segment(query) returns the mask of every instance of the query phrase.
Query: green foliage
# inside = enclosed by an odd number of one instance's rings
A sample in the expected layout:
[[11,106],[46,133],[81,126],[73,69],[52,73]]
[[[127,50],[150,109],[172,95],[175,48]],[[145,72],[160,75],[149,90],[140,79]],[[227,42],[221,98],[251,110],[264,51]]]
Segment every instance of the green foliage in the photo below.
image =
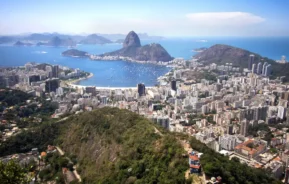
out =
[[0,95],[0,101],[8,106],[13,106],[19,104],[25,103],[26,101],[27,100],[32,97],[32,96],[24,92],[18,90],[2,89],[1,88]]
[[6,141],[0,144],[0,156],[11,155],[9,154],[19,153],[23,153],[31,150],[31,149],[36,147],[40,150],[46,150],[47,146],[49,145],[53,145],[54,141],[54,139],[56,139],[58,135],[58,128],[57,124],[49,123],[45,123],[35,128],[31,128],[31,129],[27,131],[23,131],[15,136],[14,136],[10,138]]
[[243,183],[246,184],[252,183],[256,184],[273,183],[277,184],[282,182],[280,182],[270,176],[266,171],[259,169],[255,169],[248,166],[240,163],[238,159],[229,160],[229,158],[218,153],[217,153],[209,148],[204,144],[194,138],[192,138],[190,142],[191,147],[195,150],[204,153],[201,157],[201,164],[204,171],[208,177],[213,177],[221,176],[224,183],[237,184]]
[[63,156],[59,156],[58,154],[52,153],[48,153],[45,159],[46,166],[47,165],[50,167],[47,167],[41,171],[40,170],[39,176],[42,181],[48,181],[55,180],[59,182],[57,183],[62,183],[59,181],[63,181],[64,179],[62,172],[62,168],[64,167],[68,167],[69,163],[69,161]]
[[21,168],[14,160],[10,160],[8,163],[4,163],[0,161],[0,178],[1,184],[27,184],[28,182],[28,176],[27,178],[25,169]]
[[166,131],[162,131],[162,136],[155,132],[154,125],[144,118],[126,110],[121,110],[114,108],[104,108],[91,112],[82,114],[71,118],[66,121],[61,123],[61,133],[58,140],[61,146],[66,152],[77,156],[77,160],[79,165],[77,170],[80,171],[84,183],[185,183],[184,173],[188,167],[186,159],[182,158],[183,149],[174,136]]

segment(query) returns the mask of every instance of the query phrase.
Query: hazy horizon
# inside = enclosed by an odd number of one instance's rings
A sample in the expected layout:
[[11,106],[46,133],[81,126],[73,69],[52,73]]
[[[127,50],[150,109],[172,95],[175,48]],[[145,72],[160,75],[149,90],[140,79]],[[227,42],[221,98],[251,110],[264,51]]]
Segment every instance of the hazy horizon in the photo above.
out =
[[289,36],[289,22],[287,21],[288,13],[289,1],[284,0],[268,1],[259,0],[251,1],[239,1],[235,0],[231,1],[223,0],[215,1],[211,0],[197,1],[191,1],[183,0],[177,1],[168,0],[137,2],[131,0],[93,1],[86,0],[82,1],[67,0],[59,1],[43,1],[29,0],[25,1],[15,0],[0,2],[0,16],[6,18],[1,20],[0,27],[0,35],[11,35],[27,33],[57,32],[68,34],[94,33],[113,34],[126,34],[133,29],[136,33],[144,32],[153,35],[168,37],[223,36],[243,36],[247,37],[258,36]]

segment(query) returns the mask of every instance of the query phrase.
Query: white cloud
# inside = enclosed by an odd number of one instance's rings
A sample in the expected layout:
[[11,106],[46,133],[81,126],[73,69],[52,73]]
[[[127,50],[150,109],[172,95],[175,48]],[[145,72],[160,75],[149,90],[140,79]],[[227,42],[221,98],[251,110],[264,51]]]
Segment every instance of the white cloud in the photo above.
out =
[[256,24],[260,23],[265,21],[265,19],[259,16],[255,15],[251,13],[243,12],[203,12],[201,13],[190,13],[185,16],[191,21],[189,22],[197,25],[206,26],[244,26]]

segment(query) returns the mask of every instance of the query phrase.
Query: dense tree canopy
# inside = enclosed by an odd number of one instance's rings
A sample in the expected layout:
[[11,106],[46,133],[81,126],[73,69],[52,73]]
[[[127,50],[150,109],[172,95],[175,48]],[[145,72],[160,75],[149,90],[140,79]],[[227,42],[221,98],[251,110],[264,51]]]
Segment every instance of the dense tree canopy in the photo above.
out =
[[0,161],[0,183],[3,184],[27,184],[29,180],[28,179],[25,169],[18,165],[15,161],[11,160],[9,161],[10,162],[4,163]]

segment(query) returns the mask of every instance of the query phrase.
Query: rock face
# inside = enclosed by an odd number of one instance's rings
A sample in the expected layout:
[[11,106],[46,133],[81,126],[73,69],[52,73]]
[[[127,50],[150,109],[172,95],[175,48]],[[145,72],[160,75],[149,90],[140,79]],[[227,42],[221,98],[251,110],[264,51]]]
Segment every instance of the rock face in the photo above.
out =
[[69,49],[69,50],[62,52],[63,57],[64,56],[75,57],[87,57],[89,56],[87,52],[82,51],[75,49]]
[[103,44],[112,43],[112,41],[105,38],[101,36],[99,36],[95,34],[91,34],[81,41],[79,42],[82,44]]
[[129,32],[125,39],[123,43],[123,48],[134,47],[140,47],[141,45],[140,40],[137,34],[133,31],[132,31],[130,32]]
[[106,53],[100,56],[118,56],[129,57],[136,60],[145,61],[161,61],[165,62],[170,61],[173,59],[163,47],[159,44],[153,44],[141,46],[140,40],[137,34],[133,31],[131,31],[126,37],[123,43],[123,48],[119,50],[112,52]]

